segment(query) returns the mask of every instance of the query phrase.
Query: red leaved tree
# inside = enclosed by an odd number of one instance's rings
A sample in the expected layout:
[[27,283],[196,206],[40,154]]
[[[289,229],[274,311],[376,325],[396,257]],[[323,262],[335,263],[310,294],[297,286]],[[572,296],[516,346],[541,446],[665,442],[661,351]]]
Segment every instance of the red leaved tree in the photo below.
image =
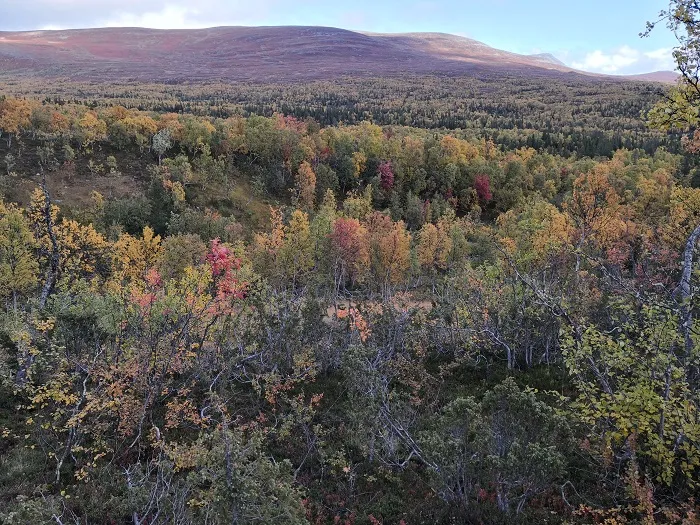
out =
[[380,177],[380,184],[382,188],[386,191],[390,191],[394,186],[394,181],[395,179],[392,166],[390,161],[385,161],[380,164],[378,168],[378,173]]
[[474,189],[476,190],[480,203],[484,204],[490,202],[493,197],[490,186],[490,178],[486,175],[477,175],[474,182]]

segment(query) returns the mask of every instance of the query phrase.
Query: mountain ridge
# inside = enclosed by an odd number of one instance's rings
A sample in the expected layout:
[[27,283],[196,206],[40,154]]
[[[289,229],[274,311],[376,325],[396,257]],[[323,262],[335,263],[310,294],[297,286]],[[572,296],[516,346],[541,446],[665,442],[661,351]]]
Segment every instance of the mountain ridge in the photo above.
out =
[[[358,76],[416,74],[477,75],[495,71],[535,75],[568,74],[608,77],[575,70],[548,53],[523,55],[497,49],[476,40],[446,33],[374,33],[319,26],[222,26],[202,29],[101,28],[13,32],[0,32],[0,71],[11,74],[93,80],[192,81],[221,79],[233,81],[303,80],[328,79],[351,75]],[[654,79],[669,80],[654,72]],[[642,75],[628,79],[649,80]]]

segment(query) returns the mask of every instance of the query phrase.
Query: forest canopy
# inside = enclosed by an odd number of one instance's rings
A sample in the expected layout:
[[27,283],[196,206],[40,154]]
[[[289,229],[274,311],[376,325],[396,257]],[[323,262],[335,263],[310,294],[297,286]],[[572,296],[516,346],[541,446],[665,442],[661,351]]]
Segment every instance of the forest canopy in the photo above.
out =
[[659,145],[680,153],[678,136],[658,132],[646,126],[644,116],[670,87],[662,84],[561,74],[510,76],[506,73],[484,72],[475,77],[438,75],[428,76],[405,75],[399,78],[340,78],[335,80],[275,83],[191,83],[147,84],[90,82],[65,79],[47,80],[0,75],[0,92],[22,97],[29,96],[51,103],[77,103],[92,107],[120,105],[128,108],[161,112],[185,112],[207,117],[268,116],[279,113],[304,120],[310,117],[322,126],[333,126],[370,121],[378,125],[408,126],[421,128],[454,130],[466,138],[487,138],[510,149],[527,146],[559,155],[610,156],[617,148],[642,149],[651,154]]
[[[51,88],[4,78],[0,111],[0,523],[265,524],[600,523],[697,524],[700,462],[697,242],[700,237],[700,175],[696,168],[698,149],[691,74],[662,95],[644,83],[498,85],[497,79],[482,81],[507,96],[488,95],[470,79],[413,79],[289,87],[282,95],[279,86],[113,86],[111,90],[60,82]],[[696,20],[694,4],[677,0],[664,20]]]

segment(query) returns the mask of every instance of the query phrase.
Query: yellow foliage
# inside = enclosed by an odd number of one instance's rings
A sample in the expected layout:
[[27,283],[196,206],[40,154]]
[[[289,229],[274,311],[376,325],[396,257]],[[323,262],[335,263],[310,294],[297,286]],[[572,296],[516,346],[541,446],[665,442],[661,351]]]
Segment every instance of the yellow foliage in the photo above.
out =
[[29,126],[32,109],[32,104],[26,99],[6,98],[5,100],[0,101],[0,130],[11,135],[19,133],[23,129]]
[[60,252],[62,277],[67,278],[77,278],[83,275],[95,273],[100,260],[105,257],[108,250],[108,244],[104,237],[94,229],[93,225],[83,226],[73,220],[65,220],[56,226],[55,230]]
[[310,232],[310,227],[307,214],[299,210],[295,210],[288,226],[284,227],[284,244],[280,253],[280,257],[281,273],[292,278],[293,283],[299,277],[310,270],[314,265],[314,247]]
[[97,115],[92,111],[88,111],[78,122],[78,125],[83,135],[83,146],[86,147],[97,141],[105,140],[107,136],[107,126],[105,122],[99,119]]
[[143,281],[147,273],[151,268],[155,267],[161,255],[162,249],[160,236],[156,235],[150,227],[145,227],[141,238],[137,238],[127,234],[122,234],[112,246],[113,273],[112,282],[120,286],[125,282]]
[[362,152],[356,152],[352,154],[352,159],[354,171],[353,171],[355,179],[359,179],[360,175],[365,169],[367,160],[367,156]]
[[435,225],[428,223],[423,226],[418,235],[417,255],[418,260],[422,267],[427,269],[436,268],[446,268],[448,258],[452,248],[453,242],[450,236],[450,231],[451,225],[446,218],[443,218]]
[[302,208],[306,210],[313,210],[314,206],[316,186],[316,176],[311,166],[308,162],[304,161],[300,166],[297,172],[296,179],[296,188],[297,198]]

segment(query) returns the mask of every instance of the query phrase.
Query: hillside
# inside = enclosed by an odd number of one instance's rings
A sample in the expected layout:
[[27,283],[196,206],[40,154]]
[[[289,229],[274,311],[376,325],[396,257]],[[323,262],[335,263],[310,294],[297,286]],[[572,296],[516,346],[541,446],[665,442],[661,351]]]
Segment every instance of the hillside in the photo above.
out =
[[[696,301],[676,302],[683,247],[697,220],[700,191],[682,171],[684,159],[659,148],[614,151],[611,159],[552,154],[545,147],[515,148],[455,132],[371,124],[327,126],[280,115],[221,118],[125,109],[85,97],[78,104],[9,97],[0,100],[0,116],[15,115],[22,128],[5,128],[0,139],[0,488],[0,523],[69,523],[230,524],[240,514],[239,524],[338,525],[456,523],[592,525],[587,516],[614,515],[607,523],[640,523],[638,496],[628,485],[660,479],[648,508],[690,518],[645,523],[696,525],[695,480],[699,479],[697,361],[673,356],[668,347],[683,345],[687,307],[697,320]],[[668,406],[667,440],[658,441],[658,406]],[[560,83],[550,82],[561,100],[567,95]],[[626,455],[632,442],[644,461]],[[585,149],[592,135],[569,145]],[[626,82],[627,89],[642,89],[644,82]],[[533,88],[541,97],[547,86]]]
[[623,78],[632,80],[636,80],[652,82],[657,82],[670,84],[674,84],[678,81],[679,76],[677,72],[669,71],[657,71],[648,73],[636,75],[630,75]]
[[110,28],[54,31],[0,32],[0,71],[14,75],[81,80],[196,81],[217,79],[254,81],[331,79],[346,75],[361,76],[394,75],[405,73],[479,76],[497,71],[525,75],[529,74],[567,76],[576,72],[549,54],[521,55],[496,49],[472,39],[440,33],[374,34],[323,27],[219,27],[199,30],[158,30],[139,28]]
[[[699,525],[700,439],[700,268],[700,91],[689,78],[663,72],[621,78],[573,71],[551,54],[516,55],[464,37],[438,33],[375,34],[316,27],[221,27],[191,32],[120,28],[0,34],[0,524],[265,525],[592,524]],[[108,10],[107,3],[45,0],[43,11],[58,6],[77,24],[83,9]],[[700,5],[689,29],[686,53],[700,51]],[[520,14],[517,37],[527,28],[556,27]],[[209,1],[194,5],[225,18]],[[0,21],[12,21],[0,0]],[[500,28],[501,12],[488,19]]]

